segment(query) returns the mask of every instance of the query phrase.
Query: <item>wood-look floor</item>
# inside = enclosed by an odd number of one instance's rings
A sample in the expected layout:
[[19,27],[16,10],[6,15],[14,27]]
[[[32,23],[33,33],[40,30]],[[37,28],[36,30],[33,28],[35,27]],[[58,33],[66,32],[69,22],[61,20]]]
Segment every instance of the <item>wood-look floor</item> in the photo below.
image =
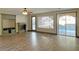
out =
[[47,34],[43,33],[29,32],[25,32],[27,33],[22,33],[16,34],[6,35],[0,36],[0,51],[78,51],[79,49],[79,39],[74,37],[61,36],[57,35]]

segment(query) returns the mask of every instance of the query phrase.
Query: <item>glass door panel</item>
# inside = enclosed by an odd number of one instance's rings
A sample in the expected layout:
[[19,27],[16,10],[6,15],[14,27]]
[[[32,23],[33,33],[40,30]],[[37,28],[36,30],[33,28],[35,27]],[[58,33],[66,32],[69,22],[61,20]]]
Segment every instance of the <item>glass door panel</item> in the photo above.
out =
[[65,26],[66,28],[65,16],[62,14],[58,16],[58,34],[63,35],[67,34],[66,33]]
[[71,36],[75,36],[76,34],[76,13],[70,13],[64,16],[66,16],[66,35]]

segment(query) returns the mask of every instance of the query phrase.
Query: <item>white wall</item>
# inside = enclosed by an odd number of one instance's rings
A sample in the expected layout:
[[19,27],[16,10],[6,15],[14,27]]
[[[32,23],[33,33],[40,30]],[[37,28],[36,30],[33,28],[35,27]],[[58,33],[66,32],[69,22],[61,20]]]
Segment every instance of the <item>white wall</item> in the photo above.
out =
[[26,25],[27,21],[27,16],[23,15],[16,15],[16,23],[25,23]]
[[2,35],[2,18],[0,13],[0,35]]
[[16,32],[20,32],[19,31],[18,23],[22,23],[26,24],[26,29],[28,29],[28,24],[27,19],[28,21],[28,16],[22,15],[16,15]]

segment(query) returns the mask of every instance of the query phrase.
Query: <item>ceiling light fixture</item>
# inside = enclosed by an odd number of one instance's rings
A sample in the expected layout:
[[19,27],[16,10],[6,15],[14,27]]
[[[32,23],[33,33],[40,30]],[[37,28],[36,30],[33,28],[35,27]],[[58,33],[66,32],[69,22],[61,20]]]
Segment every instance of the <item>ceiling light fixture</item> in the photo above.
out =
[[23,15],[27,15],[28,13],[27,9],[25,7],[22,13]]
[[33,12],[29,9],[24,8],[23,12],[21,13],[24,15],[31,15],[32,13]]

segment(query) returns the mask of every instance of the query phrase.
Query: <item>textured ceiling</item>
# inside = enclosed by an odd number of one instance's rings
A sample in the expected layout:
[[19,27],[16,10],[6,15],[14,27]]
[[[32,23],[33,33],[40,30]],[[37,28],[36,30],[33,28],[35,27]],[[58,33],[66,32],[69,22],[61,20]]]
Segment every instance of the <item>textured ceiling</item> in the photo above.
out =
[[[30,8],[30,9],[33,13],[34,14],[47,12],[54,11],[67,10],[71,8]],[[18,14],[22,14],[23,8],[0,8],[0,13],[9,14],[17,15]]]

